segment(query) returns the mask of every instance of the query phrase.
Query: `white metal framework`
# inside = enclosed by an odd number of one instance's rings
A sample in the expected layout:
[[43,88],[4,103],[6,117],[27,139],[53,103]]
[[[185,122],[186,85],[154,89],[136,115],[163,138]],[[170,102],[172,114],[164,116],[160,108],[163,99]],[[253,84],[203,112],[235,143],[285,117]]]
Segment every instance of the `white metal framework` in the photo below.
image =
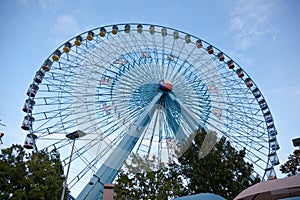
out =
[[[21,128],[28,131],[25,143],[26,148],[55,150],[59,151],[63,166],[68,165],[73,141],[75,142],[74,152],[71,158],[70,173],[68,177],[68,187],[78,199],[91,198],[89,199],[101,198],[100,190],[102,184],[112,182],[118,170],[131,151],[141,155],[156,156],[159,162],[167,162],[174,159],[175,144],[184,144],[196,128],[203,128],[215,132],[220,137],[225,136],[237,150],[246,148],[246,160],[253,164],[256,174],[265,180],[275,177],[274,166],[280,164],[276,152],[280,148],[276,139],[277,132],[270,110],[259,88],[245,71],[227,55],[209,43],[187,33],[163,26],[146,24],[116,24],[97,28],[83,33],[71,39],[62,45],[49,56],[38,70],[27,92],[28,97],[25,102],[23,110],[26,114]],[[79,195],[72,191],[82,191]],[[82,184],[87,185],[83,190]]]

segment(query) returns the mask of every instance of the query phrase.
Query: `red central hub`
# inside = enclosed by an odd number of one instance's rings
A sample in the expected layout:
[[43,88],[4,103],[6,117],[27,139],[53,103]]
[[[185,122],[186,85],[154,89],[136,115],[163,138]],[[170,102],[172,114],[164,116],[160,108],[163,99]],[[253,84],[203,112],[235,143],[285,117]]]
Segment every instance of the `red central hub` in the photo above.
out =
[[160,89],[164,91],[172,91],[172,83],[169,81],[165,80],[161,80],[159,83],[159,89]]

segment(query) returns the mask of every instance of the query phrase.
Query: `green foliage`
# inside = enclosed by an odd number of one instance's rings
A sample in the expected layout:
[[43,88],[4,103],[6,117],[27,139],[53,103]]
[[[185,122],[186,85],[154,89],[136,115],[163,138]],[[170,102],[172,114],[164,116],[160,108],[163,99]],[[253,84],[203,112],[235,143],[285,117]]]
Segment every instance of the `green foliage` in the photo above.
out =
[[282,165],[280,166],[280,170],[283,174],[287,174],[288,176],[292,176],[297,174],[300,173],[300,150],[295,150],[292,154],[288,156],[288,160]]
[[205,130],[200,130],[196,133],[194,141],[190,147],[179,159],[180,165],[178,165],[181,173],[187,181],[187,186],[189,194],[194,194],[206,192],[217,194],[222,196],[227,199],[232,199],[239,194],[242,190],[259,181],[260,180],[251,181],[250,177],[254,167],[251,164],[244,161],[245,155],[245,149],[238,151],[223,137],[218,141],[209,153],[209,154],[203,157],[201,155],[201,149],[206,148],[201,145],[207,134]]
[[64,180],[62,168],[59,159],[51,159],[48,152],[42,152],[29,154],[25,153],[23,147],[19,145],[12,145],[12,147],[6,149],[2,149],[2,152],[0,156],[0,199],[32,199],[30,200],[39,199],[60,199],[61,197],[63,181]]
[[176,166],[177,165],[171,164],[168,166],[155,166],[155,158],[149,159],[143,158],[133,155],[132,163],[126,165],[126,171],[121,169],[118,175],[117,184],[114,190],[116,192],[118,200],[125,200],[129,199],[134,200],[146,199],[151,200],[165,200],[176,197],[181,196],[185,194],[182,182],[182,179],[178,173]]
[[244,160],[246,149],[238,151],[224,138],[217,141],[217,137],[212,133],[207,134],[205,130],[198,130],[191,141],[191,145],[186,149],[184,153],[179,149],[178,154],[181,155],[177,164],[172,163],[165,166],[155,167],[154,160],[151,160],[135,156],[132,163],[126,165],[126,170],[121,170],[119,173],[115,190],[117,194],[117,199],[125,200],[126,199],[153,199],[164,200],[176,197],[200,193],[212,193],[220,195],[227,199],[232,199],[236,196],[243,190],[251,185],[260,181],[259,179],[252,180],[250,177],[253,171],[253,166]]

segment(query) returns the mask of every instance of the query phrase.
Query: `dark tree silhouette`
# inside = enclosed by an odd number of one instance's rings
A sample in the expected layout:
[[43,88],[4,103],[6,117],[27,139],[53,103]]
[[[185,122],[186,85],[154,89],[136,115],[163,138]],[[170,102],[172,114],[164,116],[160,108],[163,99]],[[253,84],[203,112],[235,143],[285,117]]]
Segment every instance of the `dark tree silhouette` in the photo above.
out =
[[[183,150],[186,152],[178,151],[181,156],[178,160],[178,163],[172,163],[160,168],[156,170],[151,170],[154,163],[146,159],[136,158],[134,162],[127,166],[127,171],[120,171],[118,176],[117,183],[115,190],[117,194],[117,199],[159,199],[163,200],[189,194],[205,193],[207,192],[220,195],[228,199],[232,199],[236,196],[243,190],[251,185],[260,181],[259,178],[252,178],[253,166],[244,160],[245,156],[245,149],[238,151],[224,138],[216,141],[217,137],[212,133],[208,136],[205,130],[198,130],[194,135],[195,137],[190,140],[192,144],[187,148]],[[204,140],[206,145],[202,145]],[[210,144],[216,143],[214,146]]]
[[51,152],[54,156],[50,156],[49,152],[30,153],[26,153],[21,145],[13,145],[9,148],[0,150],[2,151],[0,158],[0,199],[28,199],[32,200],[39,199],[60,199],[61,197],[64,178],[62,169],[57,152]]
[[182,179],[178,173],[176,165],[172,164],[165,166],[155,167],[154,159],[149,159],[141,158],[133,154],[133,160],[131,164],[126,164],[126,170],[120,170],[118,175],[117,182],[116,186],[114,190],[117,194],[116,199],[121,200],[125,200],[129,199],[134,200],[146,199],[153,200],[169,200],[167,199],[178,197],[186,194],[183,186]]
[[204,140],[207,134],[205,130],[202,129],[197,131],[193,142],[189,149],[179,158],[179,168],[181,173],[187,181],[187,187],[189,194],[194,194],[206,192],[217,194],[222,196],[227,199],[232,199],[236,196],[243,190],[251,185],[260,181],[259,179],[251,179],[251,175],[253,171],[253,166],[244,160],[245,156],[245,149],[237,151],[224,136],[218,141],[207,155],[203,157],[201,155],[201,151],[206,148],[202,146]]
[[280,166],[280,170],[283,174],[287,174],[289,176],[295,175],[299,173],[300,173],[300,150],[295,150],[293,153],[288,156],[288,160],[282,165]]

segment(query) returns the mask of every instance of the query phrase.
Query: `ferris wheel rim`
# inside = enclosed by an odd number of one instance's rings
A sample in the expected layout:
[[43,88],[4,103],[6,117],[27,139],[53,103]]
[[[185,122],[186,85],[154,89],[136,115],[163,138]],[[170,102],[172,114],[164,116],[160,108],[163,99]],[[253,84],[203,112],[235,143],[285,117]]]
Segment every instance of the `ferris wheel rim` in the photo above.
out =
[[[211,46],[217,52],[222,52],[225,58],[225,61],[232,61],[235,66],[239,69],[241,69],[244,74],[244,76],[250,78],[252,85],[253,90],[257,89],[260,94],[260,100],[264,100],[266,103],[266,101],[262,94],[255,83],[243,68],[241,67],[232,59],[226,54],[213,45],[195,36],[179,30],[164,26],[158,25],[149,24],[137,23],[123,23],[119,24],[113,24],[95,28],[84,32],[72,38],[60,46],[52,53],[50,55],[45,61],[50,60],[57,50],[62,49],[67,42],[74,42],[77,36],[84,36],[90,32],[90,31],[94,31],[99,30],[103,27],[106,28],[110,28],[114,26],[119,26],[117,27],[124,26],[128,24],[129,24],[133,26],[137,26],[140,24],[149,27],[152,25],[159,28],[166,28],[167,30],[176,31],[184,35],[188,35],[195,41],[199,39],[204,43],[203,47],[203,49],[205,45],[206,47]],[[265,173],[262,177],[269,175],[266,175],[267,171],[267,169],[272,168],[276,165],[271,163],[271,156],[266,156],[267,159],[266,164]],[[268,130],[269,150],[268,154],[270,155],[272,154],[271,147],[271,143],[270,141],[274,138]],[[31,138],[34,144],[34,147],[37,151],[37,147],[33,138],[34,136],[34,132],[29,125],[29,131],[32,138]],[[32,121],[31,116],[33,119],[32,113],[30,113],[27,109],[27,119],[33,123],[34,119]],[[32,96],[28,96],[28,102],[35,99],[35,96],[31,97]],[[258,98],[254,98],[257,102],[258,104]],[[262,113],[264,113],[264,111],[260,107]],[[268,124],[265,119],[266,126],[268,126]],[[275,127],[275,132],[277,135],[277,131]],[[120,31],[120,32],[124,31],[123,29],[118,31]],[[32,84],[36,84],[34,80]],[[216,57],[218,55],[212,54]],[[272,118],[273,118],[271,114],[270,112],[271,119]],[[43,67],[43,63],[41,67],[42,68]],[[267,103],[266,106],[268,107]]]

